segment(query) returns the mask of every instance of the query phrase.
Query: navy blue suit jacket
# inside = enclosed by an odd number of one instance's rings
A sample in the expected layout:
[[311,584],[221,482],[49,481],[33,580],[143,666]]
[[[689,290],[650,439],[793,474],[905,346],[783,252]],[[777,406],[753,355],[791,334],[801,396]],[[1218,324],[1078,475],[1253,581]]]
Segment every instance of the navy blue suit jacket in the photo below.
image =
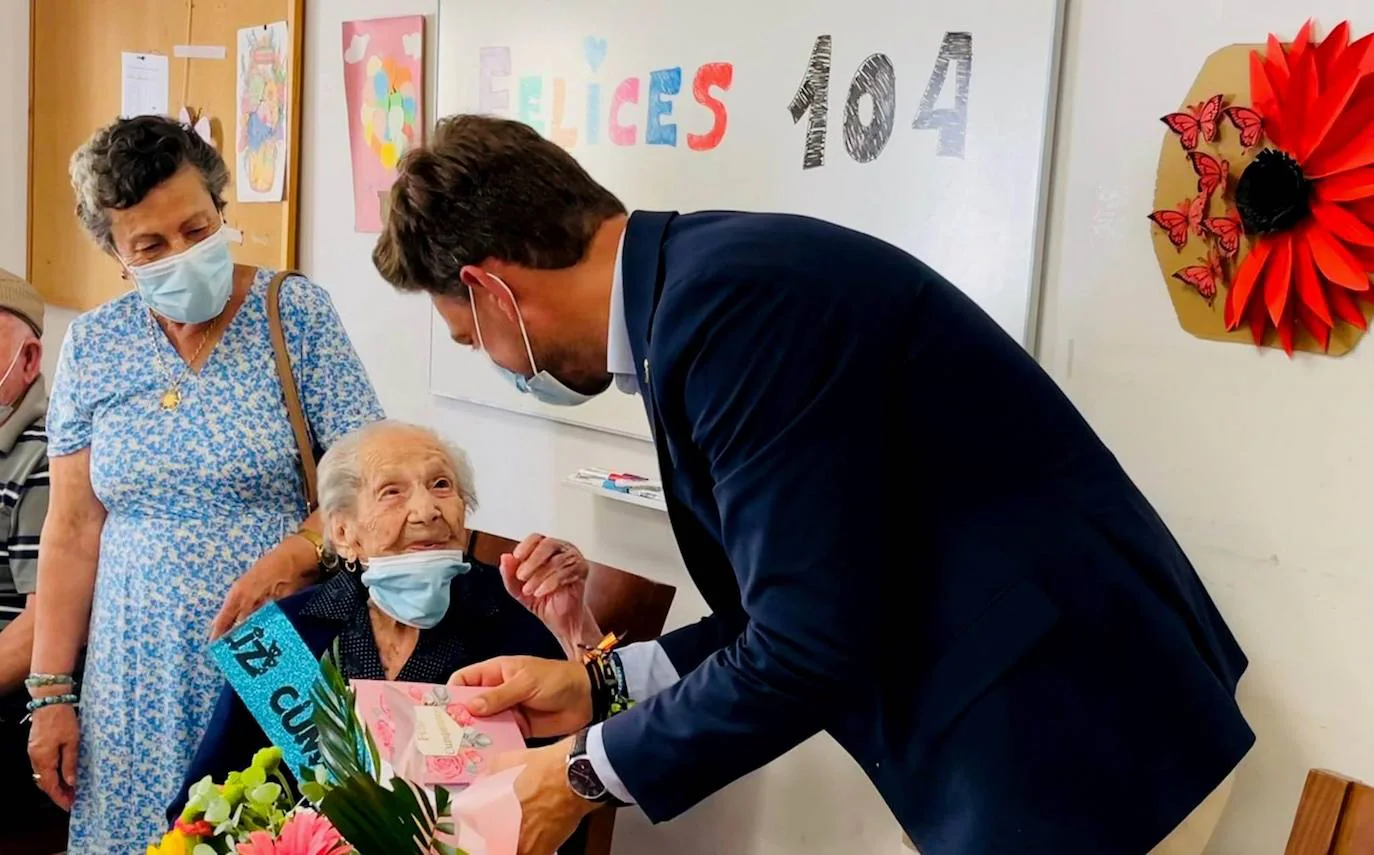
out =
[[629,220],[623,254],[625,311],[680,551],[713,615],[661,639],[682,680],[603,726],[604,745],[617,774],[652,820],[666,820],[820,731],[828,732],[859,762],[924,855],[1099,855],[1144,853],[1165,837],[1236,766],[1255,739],[1233,697],[1247,661],[1178,544],[1104,444],[1035,361],[956,288],[904,251],[859,233],[807,218],[765,214],[636,212]]

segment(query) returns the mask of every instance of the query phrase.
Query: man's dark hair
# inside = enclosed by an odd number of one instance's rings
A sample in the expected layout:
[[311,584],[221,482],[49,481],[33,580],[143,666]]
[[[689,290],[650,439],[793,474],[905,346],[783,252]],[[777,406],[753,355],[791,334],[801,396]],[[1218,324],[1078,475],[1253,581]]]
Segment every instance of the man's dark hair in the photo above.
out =
[[222,212],[225,206],[223,195],[230,174],[219,152],[189,127],[171,118],[146,115],[118,120],[96,132],[71,158],[69,172],[76,199],[76,213],[86,232],[105,250],[113,250],[109,210],[125,210],[137,205],[155,188],[189,164],[197,169],[217,210]]
[[590,177],[570,154],[523,123],[494,117],[463,114],[440,120],[429,142],[403,156],[390,196],[389,215],[372,257],[380,276],[399,290],[467,298],[459,277],[460,268],[491,258],[534,269],[563,269],[581,262],[596,231],[608,219],[626,213],[618,198]]

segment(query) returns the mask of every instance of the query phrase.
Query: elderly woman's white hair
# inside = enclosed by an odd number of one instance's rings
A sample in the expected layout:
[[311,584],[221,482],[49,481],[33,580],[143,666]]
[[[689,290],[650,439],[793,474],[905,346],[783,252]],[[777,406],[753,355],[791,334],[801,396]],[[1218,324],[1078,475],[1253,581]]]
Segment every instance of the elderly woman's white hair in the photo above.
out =
[[[477,507],[473,470],[465,452],[430,428],[393,420],[381,420],[367,425],[346,435],[333,444],[320,461],[317,473],[320,508],[326,520],[354,513],[358,493],[362,486],[360,451],[367,440],[376,434],[398,429],[420,433],[429,437],[445,452],[455,472],[457,491],[469,512]],[[331,526],[325,525],[326,537]]]

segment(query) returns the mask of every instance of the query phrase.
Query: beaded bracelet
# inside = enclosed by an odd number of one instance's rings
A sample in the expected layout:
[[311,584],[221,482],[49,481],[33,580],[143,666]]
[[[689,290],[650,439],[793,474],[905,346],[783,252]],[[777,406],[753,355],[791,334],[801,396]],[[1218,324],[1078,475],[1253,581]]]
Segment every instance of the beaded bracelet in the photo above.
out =
[[26,710],[31,714],[38,710],[49,706],[60,705],[76,705],[79,700],[78,696],[73,693],[62,694],[35,698],[26,703]]
[[618,653],[612,652],[607,658],[609,659],[613,675],[611,695],[607,717],[616,715],[633,707],[636,702],[628,695],[628,684],[620,657]]
[[25,679],[24,683],[26,687],[31,689],[48,687],[60,685],[74,685],[74,680],[71,675],[57,674],[34,673],[30,675]]

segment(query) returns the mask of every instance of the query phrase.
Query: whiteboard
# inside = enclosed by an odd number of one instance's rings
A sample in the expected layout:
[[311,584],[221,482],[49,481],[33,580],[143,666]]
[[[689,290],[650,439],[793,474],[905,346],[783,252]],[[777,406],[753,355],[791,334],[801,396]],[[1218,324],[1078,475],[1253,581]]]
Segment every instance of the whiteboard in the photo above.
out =
[[[437,115],[479,111],[521,119],[562,145],[632,210],[738,209],[810,214],[873,234],[911,251],[959,286],[1024,346],[1032,347],[1063,0],[917,0],[696,0],[690,3],[628,0],[439,0]],[[436,315],[431,344],[432,393],[646,439],[650,434],[641,402],[614,389],[582,408],[547,407],[507,387],[480,354],[454,344]]]

